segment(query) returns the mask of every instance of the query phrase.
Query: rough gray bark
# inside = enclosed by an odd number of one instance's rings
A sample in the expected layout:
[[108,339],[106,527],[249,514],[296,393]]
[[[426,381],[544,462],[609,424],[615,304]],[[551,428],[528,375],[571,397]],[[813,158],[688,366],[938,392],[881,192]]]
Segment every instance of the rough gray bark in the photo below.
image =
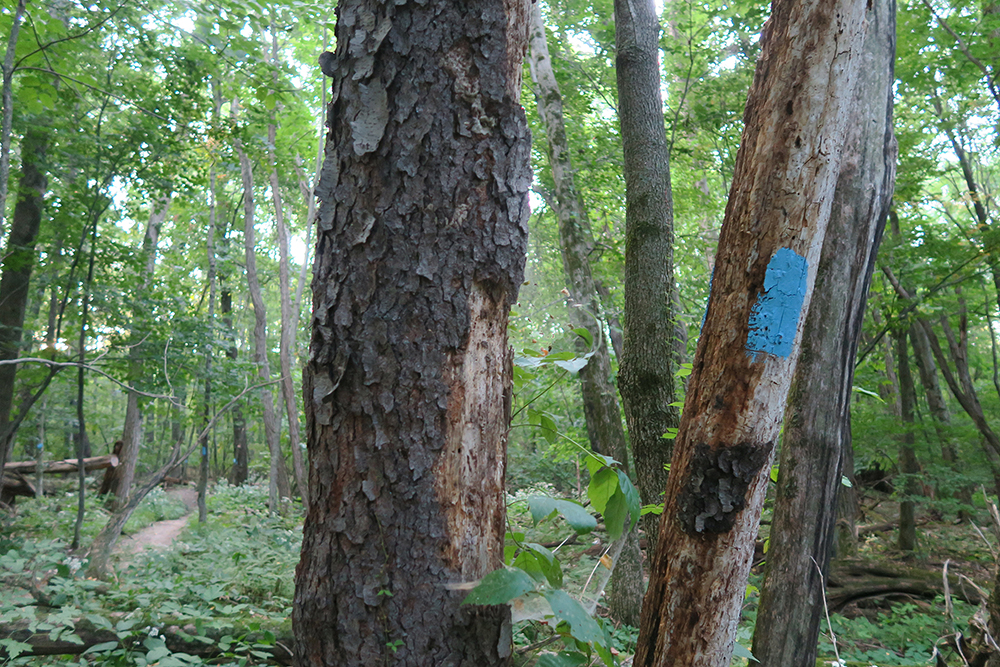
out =
[[[802,350],[788,398],[765,577],[751,651],[763,667],[811,667],[816,663],[817,640],[823,613],[824,578],[829,568],[845,463],[851,463],[845,474],[852,474],[850,407],[856,356],[877,249],[885,227],[895,176],[896,146],[892,131],[892,90],[895,43],[895,0],[875,0],[867,11],[863,63],[849,112],[851,119],[813,296],[802,334]],[[850,545],[855,539],[848,524],[842,539]]]
[[[266,327],[267,323],[265,305],[262,298],[256,266],[255,243],[255,208],[254,204],[252,166],[240,139],[236,137],[233,144],[240,161],[244,195],[244,243],[246,272],[249,292],[255,316],[254,336],[254,360],[260,379],[265,382],[270,381]],[[270,453],[269,506],[272,513],[278,512],[280,501],[290,496],[290,486],[280,444],[280,432],[270,387],[262,387],[261,392],[262,408],[266,442]]]
[[[592,274],[589,258],[594,242],[589,220],[576,186],[563,117],[562,99],[549,54],[541,8],[537,2],[531,6],[529,34],[530,72],[536,88],[537,106],[546,134],[549,164],[553,175],[555,212],[558,220],[560,248],[569,297],[569,312],[572,328],[584,328],[591,334],[592,345],[581,344],[581,351],[593,353],[587,364],[579,373],[587,431],[593,450],[612,456],[628,469],[628,449],[616,392],[611,376],[610,356],[604,331],[599,292]],[[638,624],[643,590],[641,558],[637,536],[634,532],[628,539],[613,572],[608,600],[612,618],[634,626]]]
[[808,312],[847,142],[858,71],[861,66],[866,24],[865,0],[776,0],[762,35],[761,55],[747,101],[742,140],[720,240],[711,294],[672,460],[657,548],[653,559],[634,664],[643,667],[723,667],[729,665],[774,450],[798,356],[804,312]]
[[[24,320],[29,292],[29,285],[35,258],[35,245],[40,225],[48,181],[43,166],[49,140],[48,130],[36,125],[27,131],[22,144],[22,173],[18,188],[18,200],[15,206],[11,227],[2,263],[2,275],[0,279],[0,359],[13,359],[18,357],[21,348]],[[0,365],[0,470],[8,459],[12,439],[6,436],[10,431],[10,417],[13,400],[17,366],[13,364]]]
[[528,7],[523,0],[447,0],[399,5],[372,0],[343,0],[339,5],[326,157],[317,191],[320,202],[314,279],[311,351],[304,378],[311,490],[297,575],[293,619],[300,665],[477,666],[508,664],[511,653],[510,617],[507,607],[460,607],[465,593],[454,585],[477,580],[501,564],[504,526],[503,486],[512,357],[506,338],[507,315],[522,280],[527,233],[530,141],[519,99]]
[[[644,504],[660,503],[667,481],[673,441],[661,437],[679,425],[679,410],[670,405],[676,401],[674,373],[679,362],[674,312],[673,237],[673,214],[668,151],[662,108],[659,59],[659,28],[653,0],[615,0],[616,62],[619,111],[624,160],[623,174],[626,186],[624,343],[619,378],[634,459],[637,485]],[[659,516],[649,513],[643,524],[651,544],[655,544],[659,533]]]

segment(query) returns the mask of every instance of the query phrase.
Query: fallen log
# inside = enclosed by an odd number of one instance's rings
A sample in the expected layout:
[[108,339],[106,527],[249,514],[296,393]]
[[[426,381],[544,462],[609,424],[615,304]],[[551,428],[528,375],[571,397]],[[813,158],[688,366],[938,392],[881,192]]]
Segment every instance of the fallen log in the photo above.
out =
[[[168,625],[162,629],[121,638],[113,631],[96,627],[86,619],[80,619],[71,632],[63,632],[54,640],[50,631],[30,632],[27,622],[0,624],[0,636],[21,643],[19,656],[80,655],[92,647],[106,643],[108,650],[112,650],[111,644],[139,652],[146,652],[149,648],[143,641],[146,637],[155,636],[163,639],[167,648],[173,653],[182,653],[207,659],[229,655],[245,655],[251,648],[259,658],[265,653],[270,664],[293,665],[292,637],[267,638],[263,632],[247,633],[237,628],[206,628],[200,635],[194,625],[189,624],[184,626]],[[11,658],[9,646],[0,646],[0,660]],[[222,638],[240,637],[242,641],[223,644]],[[73,636],[72,640],[61,638],[68,635]]]
[[0,503],[7,505],[13,505],[17,496],[34,497],[36,494],[36,488],[20,473],[4,470],[2,482],[2,493],[0,493]]
[[[903,566],[893,563],[873,563],[853,561],[833,561],[827,580],[826,598],[830,613],[839,611],[852,602],[881,597],[906,596],[931,599],[944,593],[942,571]],[[952,595],[972,604],[980,603],[980,594],[971,587],[963,586],[953,568],[949,573],[949,583]]]
[[[58,461],[46,462],[43,470],[43,474],[67,473],[78,472],[78,459],[71,458]],[[86,472],[116,467],[119,463],[118,456],[108,455],[83,459]],[[4,470],[26,474],[34,474],[37,469],[37,461],[31,460],[27,461],[9,462],[4,465]]]

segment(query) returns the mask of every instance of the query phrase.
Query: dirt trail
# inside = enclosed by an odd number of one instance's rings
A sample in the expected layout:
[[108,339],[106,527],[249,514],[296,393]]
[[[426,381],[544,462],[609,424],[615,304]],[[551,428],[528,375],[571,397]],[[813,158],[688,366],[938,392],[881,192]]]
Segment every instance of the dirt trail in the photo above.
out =
[[197,490],[189,487],[179,487],[167,491],[168,494],[183,501],[188,510],[187,514],[177,520],[162,521],[154,523],[131,536],[124,536],[120,539],[115,551],[119,553],[137,554],[149,548],[162,548],[170,546],[174,540],[188,523],[192,513],[197,507]]

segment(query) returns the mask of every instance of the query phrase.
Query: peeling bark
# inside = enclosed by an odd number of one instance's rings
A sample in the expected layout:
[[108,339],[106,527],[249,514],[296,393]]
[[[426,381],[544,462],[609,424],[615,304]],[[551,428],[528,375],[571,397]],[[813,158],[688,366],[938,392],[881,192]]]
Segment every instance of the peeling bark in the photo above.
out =
[[854,0],[832,2],[776,0],[762,37],[762,51],[746,106],[745,127],[723,226],[709,305],[690,380],[678,438],[675,443],[658,544],[653,560],[634,665],[645,667],[727,666],[730,661],[773,453],[799,351],[804,312],[808,312],[847,141],[855,89],[866,32],[866,1]]
[[[822,618],[823,583],[831,555],[842,488],[842,474],[853,474],[850,411],[855,361],[876,254],[886,223],[895,175],[896,145],[892,130],[892,85],[895,47],[895,1],[875,0],[866,13],[867,28],[861,72],[853,97],[851,119],[813,296],[803,332],[802,350],[788,398],[765,577],[751,651],[763,667],[812,667],[816,661],[817,640]],[[856,542],[849,521],[843,520],[845,547]],[[850,507],[857,499],[845,498],[843,504]]]
[[501,564],[504,526],[503,487],[512,357],[506,339],[507,315],[522,280],[527,236],[530,141],[520,103],[521,66],[527,35],[527,3],[520,0],[455,0],[397,5],[370,0],[345,0],[339,4],[326,156],[317,190],[320,204],[313,288],[312,341],[304,382],[310,464],[310,494],[293,613],[300,665],[389,665],[480,666],[508,664],[511,653],[510,617],[507,607],[460,607],[464,594],[454,585],[477,580]]

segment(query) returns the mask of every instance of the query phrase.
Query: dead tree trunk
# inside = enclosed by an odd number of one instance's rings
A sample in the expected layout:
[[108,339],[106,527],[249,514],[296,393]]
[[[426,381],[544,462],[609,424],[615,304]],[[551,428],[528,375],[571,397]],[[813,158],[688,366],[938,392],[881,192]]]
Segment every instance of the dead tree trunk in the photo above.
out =
[[847,141],[858,71],[861,65],[866,24],[865,0],[816,1],[776,0],[763,34],[761,55],[746,106],[745,128],[719,245],[713,284],[671,465],[659,542],[653,560],[634,665],[645,667],[725,666],[729,664],[771,463],[798,354],[804,313],[808,312]]
[[892,131],[892,85],[895,47],[895,0],[875,0],[867,12],[868,29],[864,44],[863,63],[853,98],[850,123],[813,296],[804,327],[801,354],[788,397],[765,579],[753,639],[753,653],[763,667],[812,667],[816,662],[817,639],[822,617],[823,582],[831,557],[845,462],[853,466],[850,420],[850,408],[856,354],[877,250],[886,222],[895,176],[896,146]]

